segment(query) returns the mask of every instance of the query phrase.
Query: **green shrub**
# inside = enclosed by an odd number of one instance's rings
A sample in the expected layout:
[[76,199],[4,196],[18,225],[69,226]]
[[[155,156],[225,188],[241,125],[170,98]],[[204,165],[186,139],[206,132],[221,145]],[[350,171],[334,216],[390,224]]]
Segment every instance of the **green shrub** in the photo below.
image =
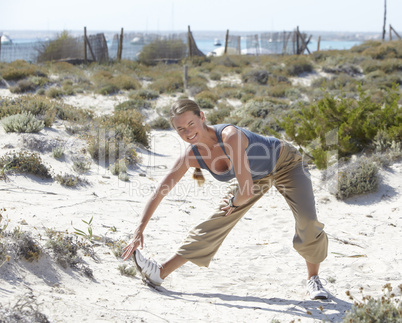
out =
[[10,92],[13,93],[19,94],[29,92],[34,91],[36,87],[34,83],[32,81],[23,79],[23,80],[18,81],[17,85],[10,87]]
[[40,48],[38,50],[39,53],[37,61],[40,62],[50,61],[63,59],[68,57],[69,55],[83,52],[82,42],[75,38],[70,35],[68,31],[63,31],[57,35],[56,39],[45,44]]
[[265,70],[261,70],[259,69],[257,70],[250,70],[242,74],[242,81],[245,83],[255,83],[263,85],[266,85],[268,81],[269,76],[269,72]]
[[44,178],[52,178],[49,170],[42,162],[40,156],[36,153],[29,152],[23,151],[17,152],[10,152],[1,157],[0,158],[0,168],[2,168],[5,173],[11,172],[22,173],[26,173],[38,176]]
[[128,75],[118,75],[113,79],[114,83],[114,84],[117,88],[125,90],[135,90],[141,87],[140,83],[134,78]]
[[155,91],[153,91],[145,89],[141,89],[139,90],[130,92],[129,94],[129,98],[133,100],[151,100],[156,99],[159,97],[159,93],[158,93]]
[[156,40],[147,45],[143,47],[139,56],[138,61],[146,65],[155,65],[162,60],[179,60],[184,59],[186,55],[187,47],[182,40],[176,39],[178,40]]
[[288,76],[297,76],[303,73],[308,72],[312,72],[314,69],[313,65],[309,59],[303,56],[289,56],[289,57],[285,59],[285,66],[286,64],[285,70]]
[[209,123],[213,125],[223,123],[225,117],[228,117],[233,109],[233,107],[229,105],[225,104],[219,104],[217,110],[210,111],[207,115],[207,119],[209,122]]
[[55,99],[60,98],[63,94],[63,90],[57,87],[50,87],[45,91],[45,95],[49,98]]
[[[396,87],[388,91],[387,96],[382,103],[373,102],[370,95],[366,94],[359,86],[359,99],[347,98],[336,99],[335,97],[326,94],[324,98],[313,104],[307,107],[304,107],[288,116],[280,124],[285,130],[288,137],[295,141],[299,145],[305,147],[309,146],[312,151],[317,150],[316,157],[320,158],[326,154],[322,152],[334,150],[338,151],[340,157],[349,156],[370,147],[377,133],[380,129],[386,131],[391,139],[397,141],[401,141],[402,131],[402,109],[398,104],[400,97]],[[327,142],[327,135],[333,131],[337,132],[336,142]],[[317,160],[315,162],[317,166],[326,164]],[[315,146],[310,146],[314,142],[316,142]]]
[[161,116],[159,116],[151,122],[150,126],[154,129],[161,129],[166,130],[171,128],[171,126],[169,120]]
[[182,92],[184,84],[182,75],[179,73],[169,73],[169,74],[165,76],[162,78],[156,80],[149,85],[149,89],[156,91],[161,94],[164,93]]
[[222,77],[221,73],[215,72],[211,72],[210,75],[210,79],[216,81],[220,81]]
[[17,60],[5,65],[5,66],[1,71],[1,75],[3,79],[10,81],[16,81],[21,80],[30,76],[39,76],[44,75],[36,66],[26,62],[27,61],[21,60]]
[[213,109],[215,105],[210,99],[206,98],[196,98],[195,101],[201,109],[201,110],[206,109]]
[[139,100],[128,100],[118,104],[118,105],[115,106],[114,110],[117,111],[123,111],[135,109],[138,110],[144,108],[146,109],[151,108],[151,104],[147,101],[141,99]]
[[195,99],[207,99],[216,104],[219,99],[218,95],[208,90],[207,91],[203,91],[195,95]]
[[29,112],[27,113],[18,114],[9,116],[2,119],[2,125],[4,129],[7,133],[11,132],[24,133],[36,133],[41,131],[45,127],[44,122],[37,119]]

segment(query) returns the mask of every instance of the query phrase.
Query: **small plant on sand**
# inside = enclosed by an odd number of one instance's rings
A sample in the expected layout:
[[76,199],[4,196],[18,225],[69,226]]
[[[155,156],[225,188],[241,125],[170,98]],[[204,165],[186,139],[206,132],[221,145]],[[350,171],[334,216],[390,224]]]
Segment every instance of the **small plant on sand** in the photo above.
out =
[[[359,288],[362,295],[362,300],[358,300],[351,295],[350,291],[346,292],[350,299],[354,301],[354,304],[351,310],[347,312],[343,319],[342,323],[369,322],[394,323],[402,321],[402,304],[400,300],[395,297],[395,293],[392,292],[393,289],[391,284],[386,284],[383,288],[383,296],[380,298],[375,298],[363,295],[363,288]],[[402,289],[402,284],[398,286],[401,293]]]
[[118,266],[118,269],[122,275],[131,277],[135,277],[137,272],[135,266],[124,264]]
[[66,232],[62,232],[56,231],[52,229],[46,229],[46,234],[49,238],[46,243],[45,247],[52,250],[52,255],[56,262],[60,265],[65,269],[69,267],[74,268],[79,270],[86,276],[93,279],[93,274],[92,270],[88,267],[78,253],[79,249],[83,251],[84,255],[88,255],[95,260],[97,260],[92,244],[80,241],[77,238],[70,235]]
[[88,184],[88,181],[78,176],[70,174],[61,174],[61,173],[55,176],[55,180],[63,186],[69,187],[73,187],[80,186],[80,185],[84,186]]
[[48,323],[50,322],[46,315],[42,313],[39,309],[40,305],[32,291],[31,291],[20,297],[14,305],[9,305],[6,307],[0,304],[0,321],[3,323],[22,322],[20,323],[27,322]]
[[127,172],[127,160],[125,159],[121,159],[117,161],[109,167],[110,170],[113,175],[118,175],[121,173]]
[[24,133],[36,133],[41,131],[45,127],[44,122],[37,119],[32,114],[28,112],[28,113],[17,114],[6,117],[2,119],[2,124],[4,129],[7,133],[11,132]]
[[161,129],[166,130],[171,128],[170,122],[165,118],[161,116],[159,116],[150,123],[151,128],[156,129]]
[[64,148],[61,146],[59,146],[52,149],[52,156],[57,159],[61,158],[64,154]]
[[155,91],[150,90],[146,89],[139,89],[141,90],[131,91],[128,95],[130,99],[135,100],[153,100],[158,98],[160,94]]
[[378,187],[379,182],[378,169],[377,165],[371,161],[367,159],[363,159],[359,158],[356,162],[349,165],[345,168],[339,171],[337,192],[335,194],[337,198],[342,200],[354,195],[360,195],[366,193],[375,191]]
[[93,226],[92,228],[93,215],[89,221],[81,220],[83,223],[87,225],[87,233],[82,230],[75,228],[74,227],[75,231],[74,234],[78,235],[82,237],[90,242],[92,242],[94,237],[93,234]]
[[91,162],[87,160],[83,159],[78,159],[73,162],[73,170],[78,173],[81,174],[83,174],[87,172],[91,169]]
[[10,152],[1,157],[0,158],[0,167],[4,173],[9,173],[13,172],[20,173],[26,173],[38,176],[44,178],[51,178],[51,174],[49,169],[43,164],[39,154],[25,151],[21,151],[17,153],[15,152]]

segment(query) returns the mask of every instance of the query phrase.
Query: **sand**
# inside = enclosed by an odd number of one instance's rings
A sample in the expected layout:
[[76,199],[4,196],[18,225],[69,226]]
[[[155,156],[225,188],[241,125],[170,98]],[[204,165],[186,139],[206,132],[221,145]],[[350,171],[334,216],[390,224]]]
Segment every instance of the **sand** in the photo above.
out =
[[[291,212],[280,194],[273,188],[247,213],[227,238],[208,269],[188,263],[168,277],[158,291],[142,283],[139,275],[133,277],[123,276],[117,268],[124,262],[113,255],[111,248],[100,241],[93,246],[98,261],[82,254],[83,260],[93,272],[93,279],[87,277],[78,270],[70,268],[65,269],[55,262],[50,251],[45,249],[38,261],[12,260],[0,267],[0,304],[5,308],[11,308],[23,297],[29,296],[43,314],[52,322],[251,322],[291,321],[312,322],[323,320],[334,322],[340,321],[353,302],[345,295],[348,290],[360,300],[359,288],[364,287],[364,293],[377,297],[382,295],[381,287],[389,282],[395,288],[402,283],[402,202],[402,163],[396,163],[381,173],[382,180],[378,192],[340,201],[329,193],[328,183],[322,182],[321,172],[313,167],[311,171],[319,218],[325,225],[330,241],[328,257],[322,265],[320,274],[331,297],[325,301],[312,301],[305,295],[306,273],[304,261],[292,247],[294,224]],[[143,208],[157,182],[161,180],[185,146],[173,130],[152,131],[151,148],[137,150],[142,159],[137,167],[128,170],[129,182],[121,182],[104,167],[93,162],[90,170],[82,176],[88,180],[89,185],[76,188],[66,188],[54,181],[39,179],[33,176],[10,175],[8,182],[0,181],[0,206],[7,209],[3,214],[10,219],[8,230],[18,227],[31,233],[43,247],[46,241],[45,229],[74,232],[74,227],[86,230],[85,222],[93,216],[93,233],[99,237],[128,241],[139,220]],[[190,228],[206,218],[218,201],[225,184],[217,183],[209,174],[205,174],[207,181],[200,189],[188,173],[172,192],[165,198],[149,223],[144,235],[145,239],[144,253],[161,262],[172,255]],[[0,156],[14,149],[18,150],[24,147],[23,137],[30,136],[42,142],[43,151],[37,151],[54,173],[73,173],[72,164],[86,143],[66,132],[64,123],[59,121],[51,129],[45,129],[36,135],[8,134],[0,126]],[[69,98],[72,105],[98,107],[106,114],[120,98],[84,97]],[[51,149],[57,142],[65,146],[65,157],[60,161],[52,157]],[[2,90],[1,95],[6,95],[8,90]]]

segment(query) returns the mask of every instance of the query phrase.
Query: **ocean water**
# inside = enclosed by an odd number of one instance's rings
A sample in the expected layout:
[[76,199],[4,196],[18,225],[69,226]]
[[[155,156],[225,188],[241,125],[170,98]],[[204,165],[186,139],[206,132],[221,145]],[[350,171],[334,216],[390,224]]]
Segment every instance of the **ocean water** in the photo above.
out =
[[[27,61],[35,62],[38,51],[38,47],[45,42],[56,38],[61,32],[53,31],[8,31],[0,34],[5,34],[11,39],[13,46],[2,43],[0,55],[0,61],[5,62],[9,62],[18,59],[23,59]],[[374,35],[356,35],[352,33],[346,35],[333,33],[321,37],[320,47],[320,51],[331,50],[347,50],[359,44],[368,39],[373,39]],[[224,46],[225,32],[193,32],[193,36],[198,47],[205,55],[219,48]],[[130,36],[127,36],[123,44],[123,59],[135,59],[143,47],[139,45],[133,45],[130,41]],[[117,55],[117,46],[113,39],[118,32],[104,32],[107,41],[109,52],[109,56],[114,59]],[[245,36],[249,35],[262,34],[257,32],[236,32],[235,34],[241,36],[241,49],[244,51],[247,47]],[[311,53],[317,51],[317,42],[318,36],[314,35],[308,46]],[[83,35],[83,31],[68,31],[74,37],[79,37]],[[219,39],[221,46],[214,46],[215,39]],[[163,36],[168,36],[171,34],[166,33],[157,33]],[[185,31],[179,34],[185,39]],[[96,31],[91,34],[99,33],[103,31]]]

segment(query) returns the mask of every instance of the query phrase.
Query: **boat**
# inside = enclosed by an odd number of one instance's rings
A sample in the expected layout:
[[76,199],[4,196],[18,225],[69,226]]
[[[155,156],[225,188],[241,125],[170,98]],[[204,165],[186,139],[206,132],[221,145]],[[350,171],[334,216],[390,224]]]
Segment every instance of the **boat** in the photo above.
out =
[[12,40],[5,34],[4,33],[1,37],[1,44],[3,45],[12,44]]
[[134,37],[130,42],[131,44],[136,45],[140,45],[144,44],[144,38],[142,37]]
[[219,39],[217,38],[215,38],[214,41],[214,46],[221,46],[221,43]]

